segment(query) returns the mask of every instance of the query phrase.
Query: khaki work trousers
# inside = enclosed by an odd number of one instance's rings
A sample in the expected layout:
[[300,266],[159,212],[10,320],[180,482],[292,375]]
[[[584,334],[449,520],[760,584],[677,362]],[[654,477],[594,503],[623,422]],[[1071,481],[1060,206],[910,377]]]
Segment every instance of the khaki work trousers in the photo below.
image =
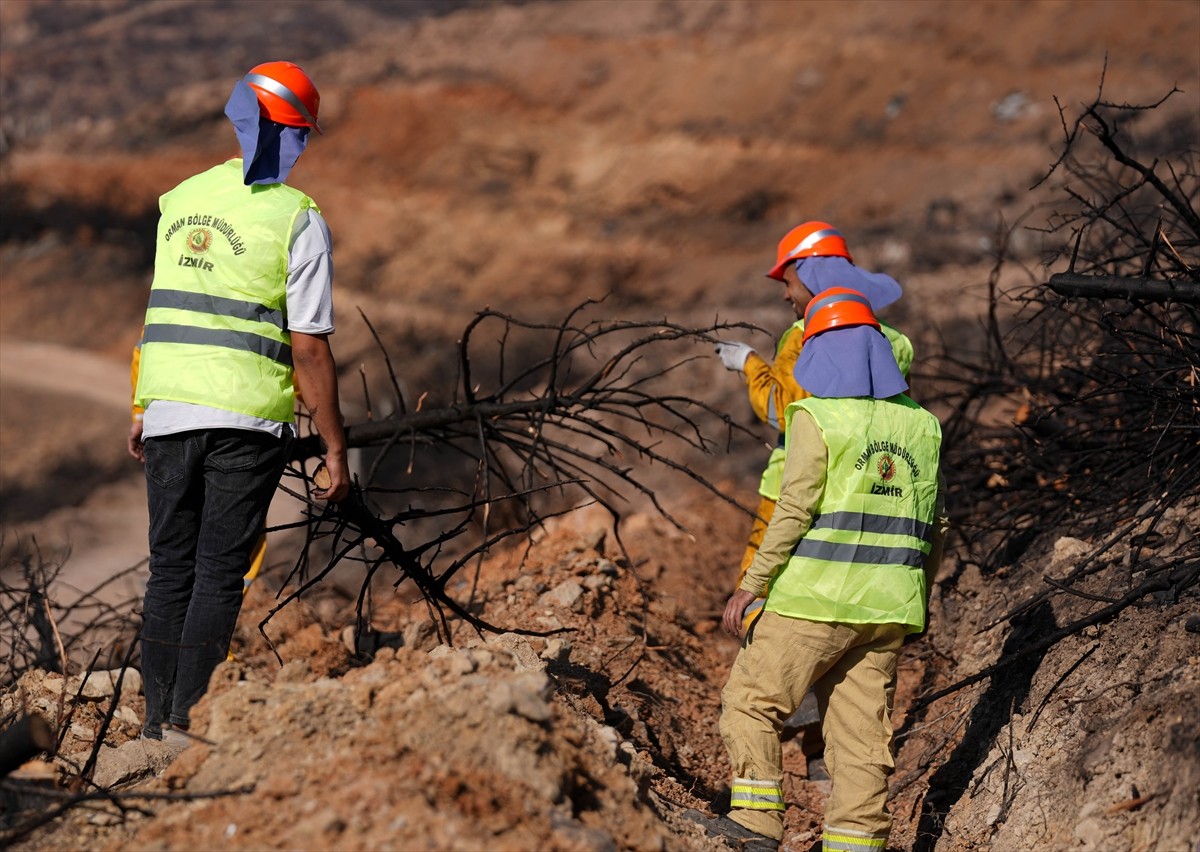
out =
[[[898,656],[907,629],[903,625],[822,623],[793,618],[766,611],[758,619],[741,647],[723,692],[720,730],[731,758],[734,777],[782,784],[783,771],[780,735],[784,721],[796,710],[811,685],[817,695],[826,747],[825,755],[833,790],[826,806],[825,826],[874,838],[887,838],[892,819],[885,807],[888,790],[887,779],[893,770],[891,713]],[[781,841],[783,837],[783,811],[735,808],[728,816],[746,828]]]

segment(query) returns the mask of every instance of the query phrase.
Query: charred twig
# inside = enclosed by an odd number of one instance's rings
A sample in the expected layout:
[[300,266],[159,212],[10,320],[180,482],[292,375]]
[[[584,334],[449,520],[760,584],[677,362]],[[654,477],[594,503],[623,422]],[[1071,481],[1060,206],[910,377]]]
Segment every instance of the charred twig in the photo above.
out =
[[1049,688],[1032,715],[1026,729],[1027,733],[1033,729],[1042,711],[1059,686],[1099,647],[1098,643],[1093,645],[1081,655]]

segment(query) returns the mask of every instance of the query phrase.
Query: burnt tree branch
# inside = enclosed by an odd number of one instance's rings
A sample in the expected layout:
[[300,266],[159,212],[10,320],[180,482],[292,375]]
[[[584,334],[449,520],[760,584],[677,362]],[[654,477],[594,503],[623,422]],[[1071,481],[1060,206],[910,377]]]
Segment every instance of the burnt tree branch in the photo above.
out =
[[1157,280],[1145,278],[1133,278],[1104,275],[1084,275],[1073,273],[1057,273],[1050,276],[1047,285],[1055,292],[1065,296],[1134,300],[1145,302],[1175,302],[1200,306],[1200,283],[1188,280]]
[[[434,611],[439,634],[449,639],[449,616],[477,630],[505,630],[447,592],[448,582],[470,558],[513,536],[528,535],[545,520],[583,502],[598,504],[611,515],[616,544],[624,551],[618,528],[623,506],[637,495],[674,526],[685,529],[646,478],[649,467],[689,478],[726,503],[739,504],[696,471],[695,456],[724,452],[735,436],[754,434],[685,388],[702,388],[708,380],[694,375],[695,366],[715,367],[712,358],[698,359],[694,347],[712,345],[726,329],[760,331],[747,324],[717,322],[705,328],[688,328],[666,321],[640,322],[587,319],[596,302],[588,300],[568,312],[561,322],[529,322],[488,308],[471,319],[458,343],[454,398],[444,403],[346,427],[350,447],[376,449],[367,478],[356,484],[352,497],[339,506],[322,507],[311,502],[307,543],[289,578],[301,582],[260,624],[260,633],[278,610],[324,581],[337,566],[368,547],[359,599],[360,618],[367,585],[385,565],[396,571],[394,585],[411,580]],[[317,435],[307,435],[294,444],[291,478],[302,482],[307,501],[311,483],[303,464],[323,451]],[[308,580],[304,576],[316,543],[333,540],[324,565]],[[399,396],[399,382],[379,333],[370,331],[383,353],[392,390]],[[420,501],[397,505],[404,495],[420,494]]]

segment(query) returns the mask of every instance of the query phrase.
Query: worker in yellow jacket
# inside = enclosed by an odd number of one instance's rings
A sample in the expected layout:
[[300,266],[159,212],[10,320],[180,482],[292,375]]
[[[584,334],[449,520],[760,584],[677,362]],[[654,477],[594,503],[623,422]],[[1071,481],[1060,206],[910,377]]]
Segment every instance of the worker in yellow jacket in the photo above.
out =
[[[784,297],[795,313],[796,321],[780,338],[773,362],[769,363],[745,343],[725,342],[717,345],[717,353],[726,367],[741,374],[747,386],[749,401],[757,417],[777,431],[777,441],[762,475],[759,488],[760,501],[740,565],[739,584],[754,557],[778,501],[784,457],[783,414],[792,403],[810,396],[792,374],[803,345],[804,312],[811,299],[834,285],[851,287],[864,294],[876,313],[900,298],[903,289],[892,277],[855,267],[845,237],[830,224],[811,220],[792,229],[778,242],[776,263],[765,275],[785,285]],[[880,327],[905,378],[913,362],[913,348],[908,336],[882,321]],[[761,609],[762,600],[747,608],[745,629]]]
[[804,348],[795,366],[796,380],[810,394],[784,411],[786,446],[780,500],[751,565],[724,609],[722,625],[731,636],[740,634],[745,610],[761,597],[767,602],[743,642],[722,695],[721,733],[729,752],[733,773],[730,813],[715,819],[698,817],[710,834],[728,839],[746,852],[776,850],[784,834],[783,768],[780,735],[810,686],[816,690],[832,779],[821,841],[822,852],[884,852],[892,823],[886,808],[889,775],[893,768],[891,714],[899,652],[905,636],[925,628],[926,581],[938,534],[940,423],[905,394],[907,383],[865,295],[836,285],[811,300],[806,312]]

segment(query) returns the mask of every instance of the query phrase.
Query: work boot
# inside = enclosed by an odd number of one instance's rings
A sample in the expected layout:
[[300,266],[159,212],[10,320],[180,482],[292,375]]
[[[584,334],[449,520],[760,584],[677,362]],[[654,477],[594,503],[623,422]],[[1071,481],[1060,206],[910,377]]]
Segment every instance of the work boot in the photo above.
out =
[[152,748],[162,749],[168,752],[172,757],[176,756],[191,744],[192,738],[181,730],[172,727],[168,725],[163,725],[160,739],[147,736],[143,731],[140,740]]
[[184,730],[173,727],[164,727],[162,739],[163,744],[170,748],[177,753],[182,751],[192,744],[192,739]]
[[709,817],[694,809],[688,809],[681,814],[687,819],[701,825],[709,836],[722,839],[733,849],[743,852],[775,852],[779,847],[779,842],[742,826],[727,816]]

